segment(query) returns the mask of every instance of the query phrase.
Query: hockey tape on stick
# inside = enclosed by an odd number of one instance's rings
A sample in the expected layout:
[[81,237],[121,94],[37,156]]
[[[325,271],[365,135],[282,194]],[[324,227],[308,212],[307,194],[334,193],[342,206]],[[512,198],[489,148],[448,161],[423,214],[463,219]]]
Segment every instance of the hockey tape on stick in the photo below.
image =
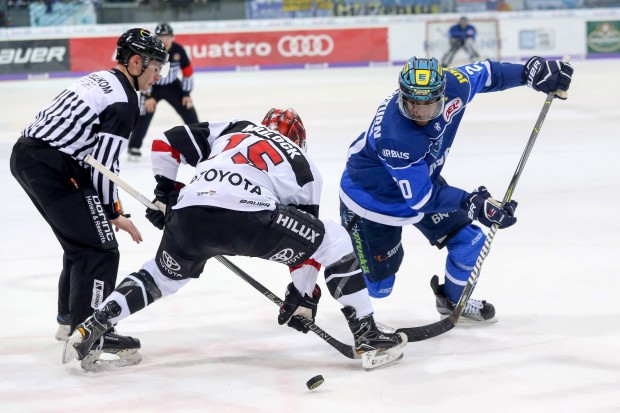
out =
[[[492,225],[479,255],[465,287],[454,309],[448,317],[434,323],[425,326],[404,328],[398,329],[397,332],[401,332],[406,334],[409,342],[422,341],[445,333],[455,327],[459,320],[476,284],[483,263],[488,255],[492,243],[499,226],[496,224]],[[529,139],[501,204],[502,207],[511,200],[515,188],[530,154],[543,123],[556,94],[556,91],[550,91],[547,95],[545,101]],[[564,57],[564,62],[568,62],[568,58]]]
[[[103,174],[109,179],[148,208],[165,212],[165,205],[159,202],[154,203],[140,193],[115,174],[89,155],[83,160]],[[215,256],[217,260],[269,299],[279,307],[283,304],[283,301],[276,295],[227,259],[221,256]],[[334,338],[308,319],[304,319],[304,323],[310,330],[349,359],[362,358],[355,350],[353,346],[343,343]]]

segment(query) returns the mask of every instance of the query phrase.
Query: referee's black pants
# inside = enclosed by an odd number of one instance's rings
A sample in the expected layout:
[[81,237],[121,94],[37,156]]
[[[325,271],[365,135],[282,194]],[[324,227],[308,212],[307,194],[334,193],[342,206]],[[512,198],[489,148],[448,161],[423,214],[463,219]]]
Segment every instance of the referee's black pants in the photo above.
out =
[[[63,249],[63,267],[59,279],[58,310],[60,314],[71,314],[71,331],[80,323],[92,314],[93,310],[115,287],[119,262],[118,245],[111,225],[106,219],[91,181],[90,172],[69,156],[36,139],[21,137],[14,146],[10,160],[10,170],[40,213],[50,226]],[[35,241],[32,249],[36,249]]]

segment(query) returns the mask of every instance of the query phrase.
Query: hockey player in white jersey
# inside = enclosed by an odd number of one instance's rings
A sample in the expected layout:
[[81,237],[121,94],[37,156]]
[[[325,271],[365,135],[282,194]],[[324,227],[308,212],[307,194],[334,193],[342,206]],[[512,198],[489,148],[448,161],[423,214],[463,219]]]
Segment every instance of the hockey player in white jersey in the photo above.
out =
[[[99,335],[110,326],[161,298],[174,293],[191,279],[200,276],[208,259],[218,255],[236,255],[261,258],[281,263],[289,267],[292,282],[287,286],[285,299],[277,318],[278,322],[306,333],[308,328],[302,317],[314,321],[322,289],[316,284],[320,267],[325,266],[325,280],[330,294],[343,306],[342,311],[354,336],[356,352],[363,354],[363,367],[368,369],[387,365],[399,359],[406,342],[405,335],[378,330],[373,317],[373,309],[359,265],[345,229],[334,221],[318,219],[322,181],[320,173],[305,152],[306,139],[304,126],[296,111],[271,109],[260,125],[244,120],[194,124],[175,127],[155,138],[152,147],[153,171],[157,182],[156,199],[168,206],[166,216],[159,211],[147,210],[147,218],[156,226],[165,230],[156,256],[144,264],[140,270],[129,275],[91,316],[79,326],[65,347],[63,361],[93,357]],[[195,175],[187,187],[176,181],[178,169],[183,162],[196,167]]]
[[[345,170],[340,182],[341,220],[349,232],[372,297],[381,298],[388,296],[391,292],[404,255],[401,240],[402,227],[410,224],[418,228],[431,243],[439,248],[446,247],[445,284],[441,285],[437,276],[432,277],[431,285],[436,297],[437,310],[443,316],[449,315],[458,301],[485,241],[485,234],[472,221],[476,220],[487,227],[496,224],[503,229],[517,222],[514,216],[516,201],[500,207],[483,185],[471,193],[450,185],[440,175],[466,108],[477,93],[486,93],[527,85],[540,92],[566,91],[569,87],[573,70],[569,64],[559,61],[533,57],[524,64],[501,63],[489,60],[451,69],[443,68],[435,58],[428,59],[411,57],[399,73],[399,88],[390,94],[379,107],[368,128],[350,146]],[[484,300],[470,299],[463,311],[463,318],[478,321],[495,321],[495,307]],[[565,98],[563,93],[557,97]]]

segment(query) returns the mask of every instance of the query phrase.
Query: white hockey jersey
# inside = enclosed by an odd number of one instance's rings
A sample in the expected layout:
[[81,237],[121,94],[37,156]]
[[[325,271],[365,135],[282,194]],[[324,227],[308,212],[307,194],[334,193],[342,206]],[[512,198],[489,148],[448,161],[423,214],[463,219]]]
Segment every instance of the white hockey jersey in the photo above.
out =
[[294,205],[303,210],[317,216],[322,184],[322,178],[317,168],[301,149],[287,138],[263,126],[241,120],[234,120],[226,122],[200,123],[175,127],[163,133],[154,140],[152,150],[153,173],[176,181],[179,164],[186,163],[196,167],[195,174],[190,183],[182,189],[174,210],[191,206],[211,206],[241,211],[275,210],[276,204]]

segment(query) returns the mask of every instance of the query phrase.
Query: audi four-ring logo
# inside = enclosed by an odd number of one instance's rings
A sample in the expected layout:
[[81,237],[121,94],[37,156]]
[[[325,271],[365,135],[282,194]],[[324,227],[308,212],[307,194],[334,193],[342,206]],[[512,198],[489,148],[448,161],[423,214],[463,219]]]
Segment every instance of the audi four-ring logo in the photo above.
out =
[[281,38],[278,42],[277,47],[280,54],[285,57],[319,56],[327,56],[334,50],[334,41],[329,35],[323,34],[318,35],[288,35]]

